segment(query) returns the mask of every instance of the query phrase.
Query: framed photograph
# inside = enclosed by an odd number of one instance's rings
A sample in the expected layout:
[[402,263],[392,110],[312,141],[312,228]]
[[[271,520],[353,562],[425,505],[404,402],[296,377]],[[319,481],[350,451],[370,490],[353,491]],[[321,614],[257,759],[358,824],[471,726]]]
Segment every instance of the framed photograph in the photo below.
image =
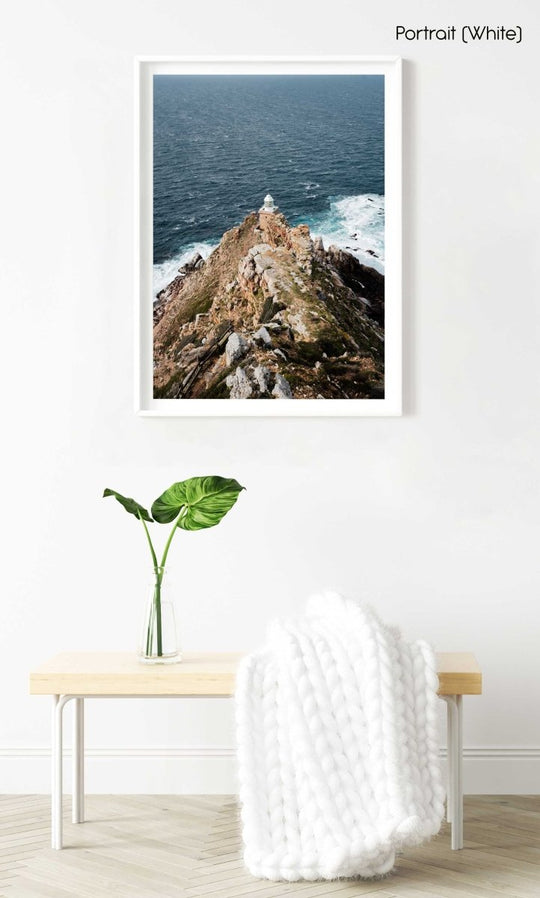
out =
[[140,58],[136,60],[137,284],[137,411],[147,415],[365,416],[401,414],[401,67],[399,58]]

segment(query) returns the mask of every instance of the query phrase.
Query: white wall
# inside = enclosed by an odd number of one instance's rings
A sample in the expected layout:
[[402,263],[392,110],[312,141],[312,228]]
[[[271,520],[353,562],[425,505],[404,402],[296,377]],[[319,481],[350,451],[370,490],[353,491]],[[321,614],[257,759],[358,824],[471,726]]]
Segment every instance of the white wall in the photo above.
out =
[[[485,694],[466,706],[467,790],[538,792],[540,765],[538,486],[540,444],[538,418],[539,149],[536,4],[530,2],[363,2],[247,4],[238,0],[185,5],[177,0],[21,0],[5,8],[0,36],[1,143],[0,234],[2,307],[3,519],[0,744],[0,791],[47,790],[49,701],[27,695],[28,669],[60,650],[131,649],[135,644],[149,570],[142,535],[121,510],[99,497],[107,485],[149,502],[172,481],[203,472],[235,476],[248,487],[230,516],[214,531],[179,535],[172,551],[185,649],[248,649],[261,641],[267,619],[301,605],[308,593],[325,585],[371,599],[385,618],[447,650],[473,649],[485,670]],[[285,420],[148,420],[133,415],[133,56],[249,52],[281,54],[397,54],[405,55],[404,282],[405,415],[401,419]],[[92,703],[88,713],[89,783],[91,790],[208,791],[234,788],[232,711],[228,703],[113,702]],[[396,45],[394,25],[462,24],[474,16],[474,23],[523,25],[526,37],[522,45]]]

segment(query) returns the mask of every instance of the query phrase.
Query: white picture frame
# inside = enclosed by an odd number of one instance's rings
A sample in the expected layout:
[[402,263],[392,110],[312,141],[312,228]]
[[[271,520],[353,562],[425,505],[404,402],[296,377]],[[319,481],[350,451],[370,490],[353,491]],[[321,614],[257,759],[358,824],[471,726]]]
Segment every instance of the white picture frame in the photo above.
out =
[[[348,416],[399,416],[402,412],[402,303],[401,299],[402,191],[402,136],[401,57],[342,57],[137,57],[135,61],[135,199],[136,218],[135,233],[135,276],[136,298],[135,359],[136,412],[145,416],[233,416],[323,417]],[[297,399],[274,401],[259,399],[157,399],[153,397],[153,303],[152,280],[153,252],[153,77],[157,74],[221,75],[242,74],[341,74],[345,75],[378,74],[385,76],[384,146],[385,202],[385,383],[384,398],[358,399]]]

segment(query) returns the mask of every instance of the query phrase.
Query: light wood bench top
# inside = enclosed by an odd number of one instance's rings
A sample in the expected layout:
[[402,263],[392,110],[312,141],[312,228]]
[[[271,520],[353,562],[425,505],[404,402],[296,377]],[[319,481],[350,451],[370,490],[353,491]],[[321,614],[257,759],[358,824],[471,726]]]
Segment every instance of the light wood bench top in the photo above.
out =
[[[182,663],[170,665],[147,665],[140,662],[134,653],[92,653],[63,653],[54,657],[30,673],[30,693],[38,695],[108,695],[131,696],[135,695],[206,696],[228,697],[234,693],[236,671],[241,653],[185,653]],[[474,655],[470,653],[438,653],[437,660],[439,683],[439,695],[475,695],[482,693],[482,673]]]

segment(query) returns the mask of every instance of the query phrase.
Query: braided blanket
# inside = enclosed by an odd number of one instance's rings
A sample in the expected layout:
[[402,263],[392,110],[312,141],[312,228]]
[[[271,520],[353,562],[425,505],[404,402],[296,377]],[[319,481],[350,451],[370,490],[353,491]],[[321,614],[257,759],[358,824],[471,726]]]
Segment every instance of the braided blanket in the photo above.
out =
[[275,622],[270,628],[266,647],[241,661],[236,695],[238,755],[245,863],[252,875],[273,880],[328,879],[353,876],[372,877],[386,873],[393,868],[396,850],[418,843],[439,831],[445,795],[440,772],[435,657],[425,642],[407,643],[396,629],[384,626],[369,607],[329,593],[310,599],[303,618]]

